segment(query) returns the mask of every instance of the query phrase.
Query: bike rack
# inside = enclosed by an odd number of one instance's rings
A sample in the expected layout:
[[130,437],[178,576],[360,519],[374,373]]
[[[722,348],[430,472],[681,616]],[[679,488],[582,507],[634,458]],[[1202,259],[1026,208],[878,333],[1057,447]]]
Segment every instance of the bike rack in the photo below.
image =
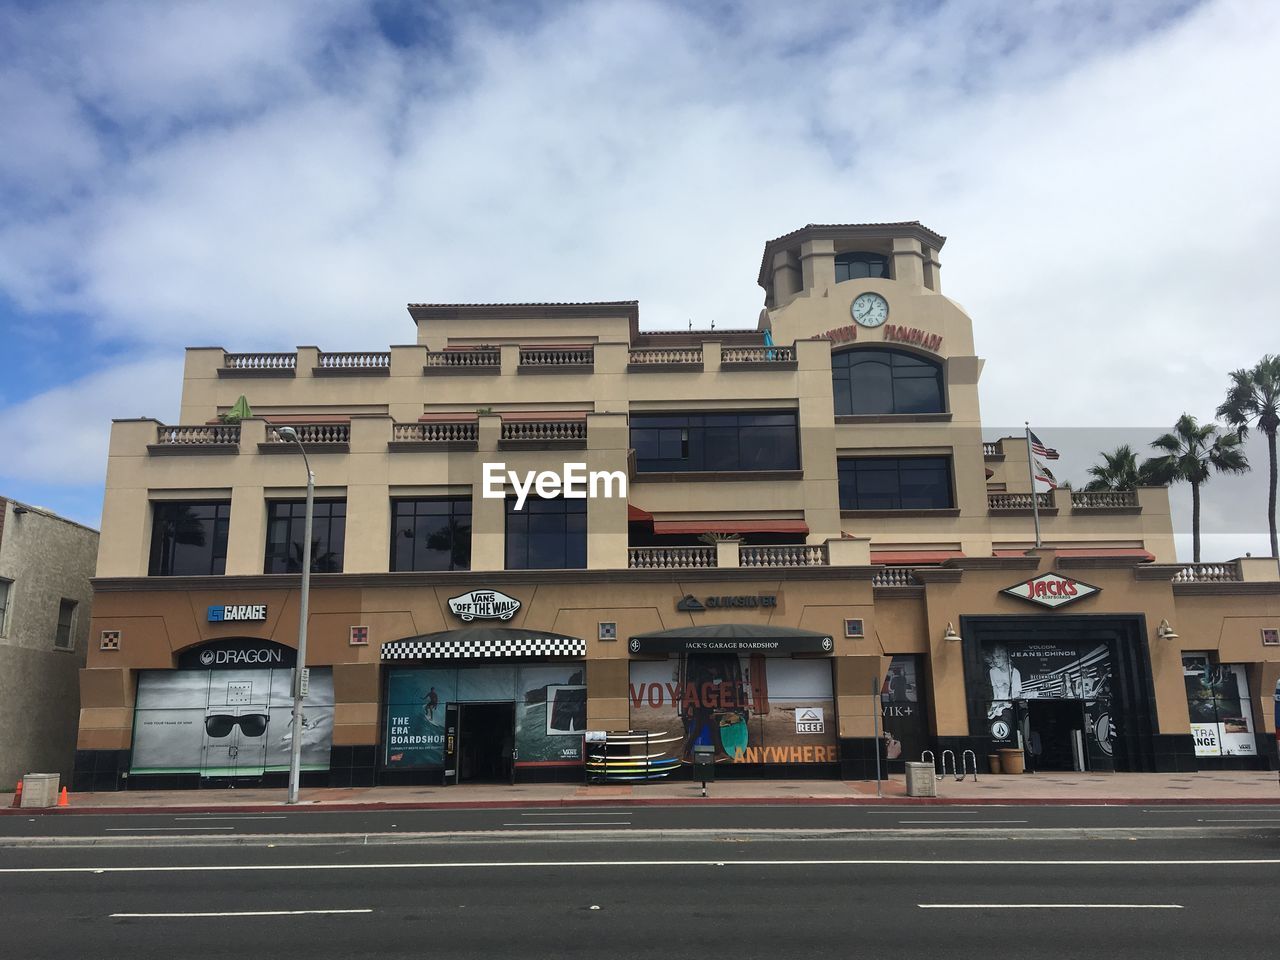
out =
[[920,762],[929,762],[935,769],[935,775],[936,779],[942,779],[936,776],[936,760],[933,750],[925,749],[921,755]]
[[943,780],[947,774],[948,757],[950,757],[951,774],[958,780],[963,778],[962,775],[957,775],[956,763],[956,759],[954,751],[947,749],[942,752],[941,759],[941,773],[935,776],[937,780]]
[[[978,774],[976,754],[972,749],[966,749],[962,754],[962,759],[961,770],[957,775],[957,780],[962,781],[971,771],[974,782],[978,782]],[[972,770],[970,770],[969,763],[972,759]]]

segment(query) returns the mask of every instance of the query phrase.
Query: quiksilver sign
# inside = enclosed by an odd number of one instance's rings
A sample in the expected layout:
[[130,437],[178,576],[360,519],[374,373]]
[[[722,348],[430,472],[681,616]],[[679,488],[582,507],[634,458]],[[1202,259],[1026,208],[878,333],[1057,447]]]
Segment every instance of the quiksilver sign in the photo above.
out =
[[207,622],[242,622],[265,621],[267,617],[267,604],[247,604],[229,605],[210,605],[207,609]]
[[1051,609],[1063,606],[1090,595],[1100,593],[1100,588],[1077,580],[1054,573],[1047,573],[1002,590],[1001,592]]
[[476,619],[497,619],[505,621],[510,620],[521,607],[520,601],[495,590],[475,590],[468,593],[448,599],[448,605],[451,612],[465,622],[470,622]]

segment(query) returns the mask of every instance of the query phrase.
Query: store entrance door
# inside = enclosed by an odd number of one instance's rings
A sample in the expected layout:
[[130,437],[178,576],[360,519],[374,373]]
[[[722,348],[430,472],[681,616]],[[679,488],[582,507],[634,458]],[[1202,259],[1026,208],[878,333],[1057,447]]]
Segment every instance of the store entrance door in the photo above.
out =
[[1085,722],[1081,700],[1025,700],[1028,713],[1029,741],[1025,746],[1030,755],[1032,769],[1039,771],[1073,771],[1077,769],[1073,745],[1078,735],[1083,733]]
[[515,705],[512,701],[486,703],[464,703],[460,705],[459,768],[459,782],[510,782],[512,769],[515,728]]

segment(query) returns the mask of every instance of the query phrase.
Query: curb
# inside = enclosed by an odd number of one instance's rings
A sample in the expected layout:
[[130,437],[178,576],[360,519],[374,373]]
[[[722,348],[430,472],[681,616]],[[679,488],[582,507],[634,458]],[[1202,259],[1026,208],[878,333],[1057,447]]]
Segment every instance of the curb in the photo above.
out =
[[30,808],[0,807],[0,816],[67,815],[124,815],[184,813],[253,813],[276,812],[286,809],[296,812],[333,812],[545,808],[588,806],[642,807],[647,806],[813,806],[1134,806],[1280,805],[1280,795],[1274,798],[1226,798],[1154,797],[1092,798],[1070,797],[1040,798],[1014,797],[945,798],[904,797],[743,797],[599,798],[577,797],[554,800],[520,800],[365,802],[301,803],[293,808],[282,802],[208,805],[118,806]]

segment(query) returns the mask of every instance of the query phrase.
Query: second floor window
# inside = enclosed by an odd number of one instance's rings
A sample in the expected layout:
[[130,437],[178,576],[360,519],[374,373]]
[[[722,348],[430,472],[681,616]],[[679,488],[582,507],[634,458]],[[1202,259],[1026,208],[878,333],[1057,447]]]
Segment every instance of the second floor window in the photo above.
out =
[[835,278],[837,283],[853,279],[868,278],[889,278],[888,258],[880,254],[859,251],[838,254],[835,259]]
[[60,600],[58,619],[54,642],[54,648],[62,650],[70,650],[74,648],[74,633],[76,614],[78,605],[77,601],[64,598]]
[[530,496],[525,502],[522,510],[515,510],[515,499],[506,500],[506,569],[581,569],[587,566],[587,520],[585,499],[539,498]]
[[[269,501],[264,574],[301,573],[305,525],[305,501]],[[315,500],[313,507],[313,521],[311,553],[311,573],[336,573],[342,571],[344,557],[346,506],[345,500]]]
[[952,491],[950,459],[946,457],[867,457],[863,458],[840,458],[838,464],[840,509],[849,510],[946,509],[954,506]]
[[940,413],[945,411],[942,370],[941,364],[924,357],[904,351],[881,348],[861,348],[842,351],[831,356],[835,415],[866,415]]
[[642,472],[761,471],[799,469],[797,415],[790,411],[761,413],[718,413],[666,415],[633,415],[630,420],[631,445],[636,451],[637,471]]
[[0,637],[7,636],[8,613],[11,602],[12,585],[13,581],[5,579],[0,579]]
[[397,499],[392,501],[391,570],[399,571],[470,570],[472,506],[470,498],[431,498],[427,499]]
[[220,575],[225,573],[230,510],[228,502],[166,502],[155,502],[153,509],[153,523],[149,570],[150,576],[187,576]]

